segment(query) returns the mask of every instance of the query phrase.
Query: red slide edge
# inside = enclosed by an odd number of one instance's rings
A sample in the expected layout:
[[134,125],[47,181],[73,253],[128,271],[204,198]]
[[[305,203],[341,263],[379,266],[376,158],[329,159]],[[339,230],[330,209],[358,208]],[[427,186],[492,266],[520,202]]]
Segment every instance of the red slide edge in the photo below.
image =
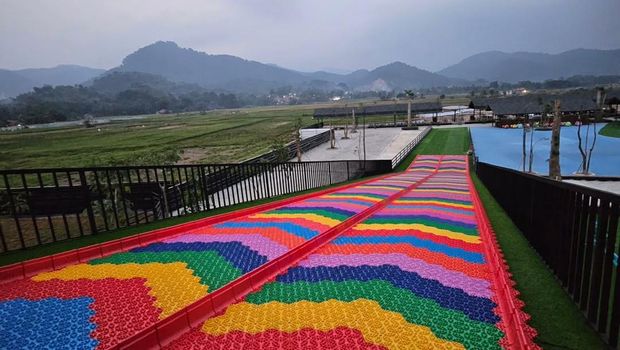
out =
[[271,261],[227,284],[219,289],[187,306],[148,328],[121,342],[111,349],[126,349],[161,349],[186,332],[198,327],[208,319],[223,313],[229,305],[242,300],[249,294],[260,289],[266,283],[274,280],[276,276],[283,273],[303,259],[347,230],[424,182],[437,171],[385,199],[381,202],[353,216],[347,220],[310,240],[294,248],[283,255]]
[[500,345],[505,349],[543,349],[533,341],[538,332],[532,327],[527,324],[531,316],[522,310],[526,303],[518,298],[519,293],[514,287],[516,283],[512,279],[512,275],[509,271],[509,267],[505,260],[500,246],[487,214],[469,173],[469,162],[467,162],[466,168],[469,187],[474,205],[481,238],[484,242],[485,256],[492,275],[495,295],[494,299],[498,305],[494,311],[501,319],[496,326],[505,333],[505,337],[500,340]]
[[117,239],[43,257],[12,264],[0,268],[0,284],[31,277],[40,273],[57,270],[72,264],[85,262],[97,258],[101,258],[118,252],[127,251],[137,247],[144,246],[167,237],[183,233],[189,230],[204,226],[218,223],[239,217],[253,214],[313,197],[322,195],[363,184],[394,175],[390,173],[385,175],[313,192],[276,201],[209,217],[193,221]]

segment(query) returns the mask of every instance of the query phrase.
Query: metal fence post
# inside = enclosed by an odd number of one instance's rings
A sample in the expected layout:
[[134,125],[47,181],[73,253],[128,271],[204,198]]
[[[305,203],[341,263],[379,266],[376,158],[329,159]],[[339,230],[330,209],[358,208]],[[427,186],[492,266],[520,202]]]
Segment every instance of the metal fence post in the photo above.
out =
[[347,175],[347,180],[350,180],[351,179],[350,174],[350,170],[349,161],[346,161]]
[[85,172],[82,168],[79,172],[80,181],[82,186],[83,195],[87,198],[87,202],[88,204],[86,209],[90,227],[91,229],[91,234],[96,234],[98,231],[94,214],[92,204],[90,189],[87,183]]
[[331,162],[328,162],[328,166],[329,180],[331,186],[333,184],[332,180],[331,167]]

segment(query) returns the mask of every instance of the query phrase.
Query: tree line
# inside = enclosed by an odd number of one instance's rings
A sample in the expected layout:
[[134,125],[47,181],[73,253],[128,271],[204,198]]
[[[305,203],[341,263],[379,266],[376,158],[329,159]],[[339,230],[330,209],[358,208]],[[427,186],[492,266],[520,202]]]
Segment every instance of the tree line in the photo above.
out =
[[240,96],[230,93],[222,93],[199,91],[192,92],[178,96],[148,87],[131,88],[112,95],[101,93],[92,88],[79,85],[75,86],[53,86],[36,87],[30,92],[18,96],[8,103],[0,104],[0,126],[8,125],[10,120],[24,124],[32,124],[81,119],[86,115],[99,116],[152,114],[160,111],[173,112],[196,111],[207,110],[219,108],[236,108],[243,105],[264,102],[252,96]]

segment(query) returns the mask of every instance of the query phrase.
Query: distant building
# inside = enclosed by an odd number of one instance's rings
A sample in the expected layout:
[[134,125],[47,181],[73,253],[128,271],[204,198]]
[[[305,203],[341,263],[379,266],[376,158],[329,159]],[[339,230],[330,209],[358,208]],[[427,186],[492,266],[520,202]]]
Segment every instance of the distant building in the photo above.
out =
[[[408,103],[384,103],[380,104],[367,104],[360,106],[358,104],[347,107],[341,106],[315,109],[313,116],[315,119],[334,118],[339,118],[351,116],[354,111],[356,116],[371,115],[406,115],[408,111]],[[411,110],[412,114],[429,113],[438,113],[442,111],[442,105],[438,102],[426,102],[422,103],[411,103]]]
[[595,92],[587,90],[588,91],[578,91],[562,94],[526,94],[528,95],[472,99],[471,105],[477,107],[485,106],[492,111],[492,115],[497,119],[508,118],[527,117],[541,114],[545,105],[549,105],[553,106],[555,100],[561,100],[560,109],[563,114],[581,114],[593,112],[598,109]]

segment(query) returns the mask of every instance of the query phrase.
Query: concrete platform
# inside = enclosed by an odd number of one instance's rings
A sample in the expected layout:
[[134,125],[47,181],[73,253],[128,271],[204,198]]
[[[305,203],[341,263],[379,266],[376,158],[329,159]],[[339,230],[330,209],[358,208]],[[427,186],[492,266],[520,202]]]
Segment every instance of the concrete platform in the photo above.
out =
[[609,181],[587,180],[574,180],[564,180],[565,182],[572,183],[578,185],[612,193],[620,195],[620,181]]
[[[391,159],[410,142],[424,130],[423,127],[418,130],[401,130],[401,128],[386,128],[366,129],[366,159],[370,160]],[[349,139],[343,139],[344,134],[344,130],[336,130],[336,148],[332,150],[329,146],[329,142],[319,146],[302,155],[302,161],[321,161],[344,160],[363,160],[363,130],[359,128],[357,133],[351,133],[349,129]],[[310,133],[311,129],[306,132]]]

